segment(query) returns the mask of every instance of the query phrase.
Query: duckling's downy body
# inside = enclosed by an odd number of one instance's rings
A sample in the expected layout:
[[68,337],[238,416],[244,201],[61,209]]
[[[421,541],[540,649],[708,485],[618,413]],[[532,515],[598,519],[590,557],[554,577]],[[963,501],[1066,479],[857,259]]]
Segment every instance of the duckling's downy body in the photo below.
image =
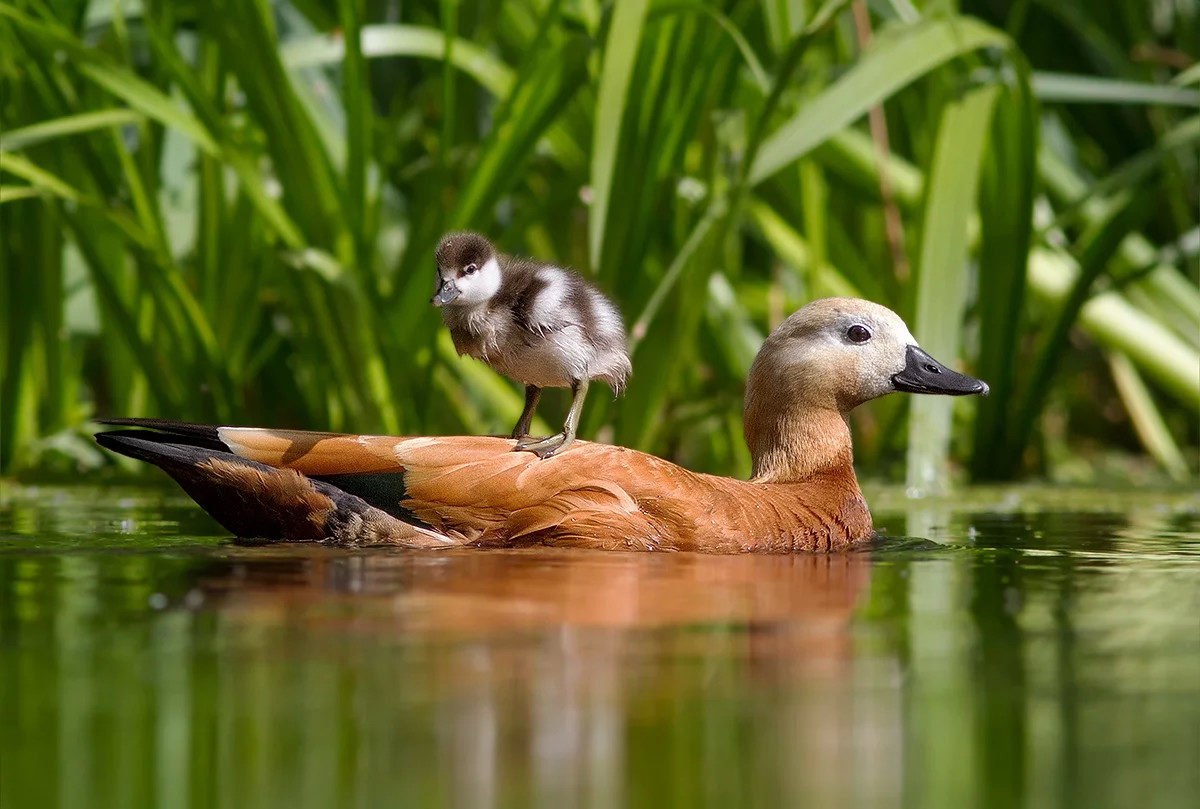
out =
[[[526,385],[525,408],[511,436],[519,441],[514,449],[531,451],[544,459],[566,448],[574,439],[589,380],[596,379],[606,382],[619,395],[631,371],[623,323],[617,306],[579,275],[555,266],[498,253],[487,239],[475,233],[452,233],[443,238],[436,251],[439,285],[432,302],[440,307],[458,353],[480,359],[499,372]],[[572,389],[572,404],[562,433],[542,440],[529,440],[528,430],[543,387],[563,387]]]
[[139,419],[112,422],[149,429],[103,432],[97,439],[107,448],[160,465],[224,526],[240,536],[353,544],[382,543],[412,547],[507,546],[536,543],[623,550],[684,550],[719,553],[835,550],[852,546],[873,536],[871,518],[855,477],[847,412],[859,404],[894,391],[959,395],[987,392],[987,384],[944,367],[919,348],[901,319],[888,309],[866,301],[838,298],[813,302],[787,319],[770,335],[753,363],[746,390],[745,431],[755,471],[750,482],[694,473],[657,457],[618,447],[582,442],[546,462],[510,452],[512,441],[482,437],[382,437],[194,425]]

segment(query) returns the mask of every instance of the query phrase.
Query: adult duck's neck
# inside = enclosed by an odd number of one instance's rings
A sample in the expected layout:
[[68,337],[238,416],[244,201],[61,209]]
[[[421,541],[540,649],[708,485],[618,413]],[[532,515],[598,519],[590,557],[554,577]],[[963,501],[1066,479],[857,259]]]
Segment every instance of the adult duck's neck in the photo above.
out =
[[745,417],[745,437],[752,456],[754,481],[776,483],[799,482],[822,473],[847,473],[854,480],[852,441],[849,427],[843,414],[835,410],[822,407],[805,407],[794,404],[775,408],[776,401],[748,401]]

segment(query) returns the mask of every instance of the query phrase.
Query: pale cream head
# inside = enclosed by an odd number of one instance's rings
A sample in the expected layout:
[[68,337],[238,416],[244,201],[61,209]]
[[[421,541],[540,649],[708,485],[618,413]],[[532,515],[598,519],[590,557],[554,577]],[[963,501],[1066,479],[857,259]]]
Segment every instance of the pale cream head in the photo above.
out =
[[747,405],[752,397],[782,397],[808,405],[845,412],[862,403],[897,390],[892,378],[906,368],[908,346],[918,345],[903,320],[890,309],[866,300],[850,298],[828,298],[811,302],[782,322],[766,340],[751,368],[747,389]]
[[949,369],[920,349],[904,321],[890,309],[866,300],[850,298],[826,298],[809,303],[781,323],[764,342],[750,369],[745,398],[744,432],[755,464],[755,476],[762,479],[799,478],[831,463],[850,463],[850,437],[843,418],[847,412],[860,404],[895,391],[951,395],[987,394],[987,384]]

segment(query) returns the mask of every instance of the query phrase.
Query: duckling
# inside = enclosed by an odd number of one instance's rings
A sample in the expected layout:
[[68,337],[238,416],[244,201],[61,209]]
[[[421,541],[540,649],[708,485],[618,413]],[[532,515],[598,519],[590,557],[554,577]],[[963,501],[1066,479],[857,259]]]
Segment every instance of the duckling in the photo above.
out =
[[[574,441],[590,379],[603,380],[619,396],[632,370],[620,310],[600,290],[573,272],[545,263],[499,254],[489,240],[477,233],[463,232],[445,235],[435,251],[439,284],[431,303],[441,308],[458,354],[472,356],[525,386],[525,407],[510,436],[517,440],[515,451],[530,451],[544,460],[567,448]],[[572,400],[562,432],[543,439],[530,439],[529,430],[543,387],[570,387]]]
[[835,298],[812,302],[785,320],[769,336],[751,366],[745,396],[744,425],[754,472],[749,481],[695,473],[662,459],[625,448],[578,441],[572,451],[544,462],[511,452],[508,439],[481,437],[383,437],[197,425],[146,419],[118,419],[107,422],[137,428],[97,434],[101,446],[159,465],[228,530],[240,536],[282,540],[321,540],[350,545],[376,543],[415,547],[551,545],[617,550],[682,550],[715,553],[827,551],[852,547],[873,537],[872,519],[855,477],[848,411],[893,391],[950,395],[987,394],[986,383],[947,368],[921,349],[900,317],[884,307],[859,299]]

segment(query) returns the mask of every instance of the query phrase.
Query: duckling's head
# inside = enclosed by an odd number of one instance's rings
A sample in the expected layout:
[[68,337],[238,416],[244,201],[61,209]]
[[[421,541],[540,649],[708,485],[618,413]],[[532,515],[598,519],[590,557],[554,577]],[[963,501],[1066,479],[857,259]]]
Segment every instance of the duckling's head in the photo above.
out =
[[948,368],[921,349],[903,320],[888,308],[866,300],[850,298],[829,298],[813,301],[790,316],[771,333],[752,365],[747,392],[748,416],[752,399],[781,399],[789,404],[835,410],[844,413],[864,402],[895,391],[948,395],[987,394],[988,384]]
[[437,268],[437,289],[431,301],[435,306],[449,305],[471,307],[487,302],[498,292],[501,282],[501,270],[496,250],[489,240],[477,233],[460,232],[448,234],[442,238],[435,252]]

